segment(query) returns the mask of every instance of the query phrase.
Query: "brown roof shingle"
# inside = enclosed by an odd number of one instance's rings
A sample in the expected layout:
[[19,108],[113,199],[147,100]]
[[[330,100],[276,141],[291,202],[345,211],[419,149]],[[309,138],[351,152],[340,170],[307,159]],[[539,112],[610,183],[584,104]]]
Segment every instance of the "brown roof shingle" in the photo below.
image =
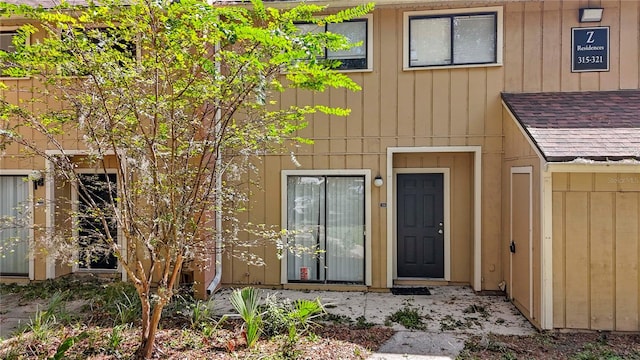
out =
[[631,159],[640,160],[640,89],[634,90],[579,92],[530,93],[503,93],[502,98],[509,109],[531,138],[547,161],[569,161],[578,158],[584,158],[598,161]]

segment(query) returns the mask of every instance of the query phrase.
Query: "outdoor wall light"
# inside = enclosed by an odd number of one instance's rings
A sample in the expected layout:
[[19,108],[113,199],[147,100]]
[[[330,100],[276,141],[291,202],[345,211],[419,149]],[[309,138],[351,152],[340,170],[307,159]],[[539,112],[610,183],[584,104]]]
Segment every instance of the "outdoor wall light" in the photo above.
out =
[[375,185],[373,186],[379,187],[383,186],[384,182],[381,176],[379,175],[377,175],[374,179],[373,184]]
[[28,177],[33,183],[34,185],[34,190],[37,190],[39,186],[43,186],[44,184],[44,179],[41,172],[37,170],[32,170]]
[[584,22],[600,22],[602,19],[603,12],[603,8],[580,8],[579,11],[579,22],[583,23]]

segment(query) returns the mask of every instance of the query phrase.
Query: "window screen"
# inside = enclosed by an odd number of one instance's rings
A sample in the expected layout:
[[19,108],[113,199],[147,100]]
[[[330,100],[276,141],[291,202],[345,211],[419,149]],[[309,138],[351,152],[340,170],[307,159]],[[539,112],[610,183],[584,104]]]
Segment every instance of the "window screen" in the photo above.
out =
[[419,16],[409,17],[409,66],[413,67],[495,63],[497,59],[497,36],[496,13],[481,14],[434,16]]

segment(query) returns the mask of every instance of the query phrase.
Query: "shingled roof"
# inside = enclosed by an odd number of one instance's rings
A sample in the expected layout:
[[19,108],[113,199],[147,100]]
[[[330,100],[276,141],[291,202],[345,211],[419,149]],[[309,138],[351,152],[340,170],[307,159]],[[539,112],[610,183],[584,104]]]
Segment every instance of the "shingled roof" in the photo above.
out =
[[526,93],[503,93],[501,98],[538,148],[547,161],[556,162],[570,161],[580,158],[598,161],[616,161],[628,159],[640,160],[640,90],[578,92]]

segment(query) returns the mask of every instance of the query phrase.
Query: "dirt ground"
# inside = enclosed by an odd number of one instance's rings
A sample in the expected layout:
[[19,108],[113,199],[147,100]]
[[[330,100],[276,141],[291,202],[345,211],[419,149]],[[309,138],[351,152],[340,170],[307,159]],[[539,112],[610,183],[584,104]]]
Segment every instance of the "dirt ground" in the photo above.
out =
[[640,334],[634,333],[586,332],[545,332],[539,334],[524,336],[509,336],[492,334],[484,336],[474,336],[465,343],[465,348],[458,358],[463,359],[529,359],[560,360],[565,359],[586,360],[590,359],[597,360],[603,359],[610,360],[640,360]]

